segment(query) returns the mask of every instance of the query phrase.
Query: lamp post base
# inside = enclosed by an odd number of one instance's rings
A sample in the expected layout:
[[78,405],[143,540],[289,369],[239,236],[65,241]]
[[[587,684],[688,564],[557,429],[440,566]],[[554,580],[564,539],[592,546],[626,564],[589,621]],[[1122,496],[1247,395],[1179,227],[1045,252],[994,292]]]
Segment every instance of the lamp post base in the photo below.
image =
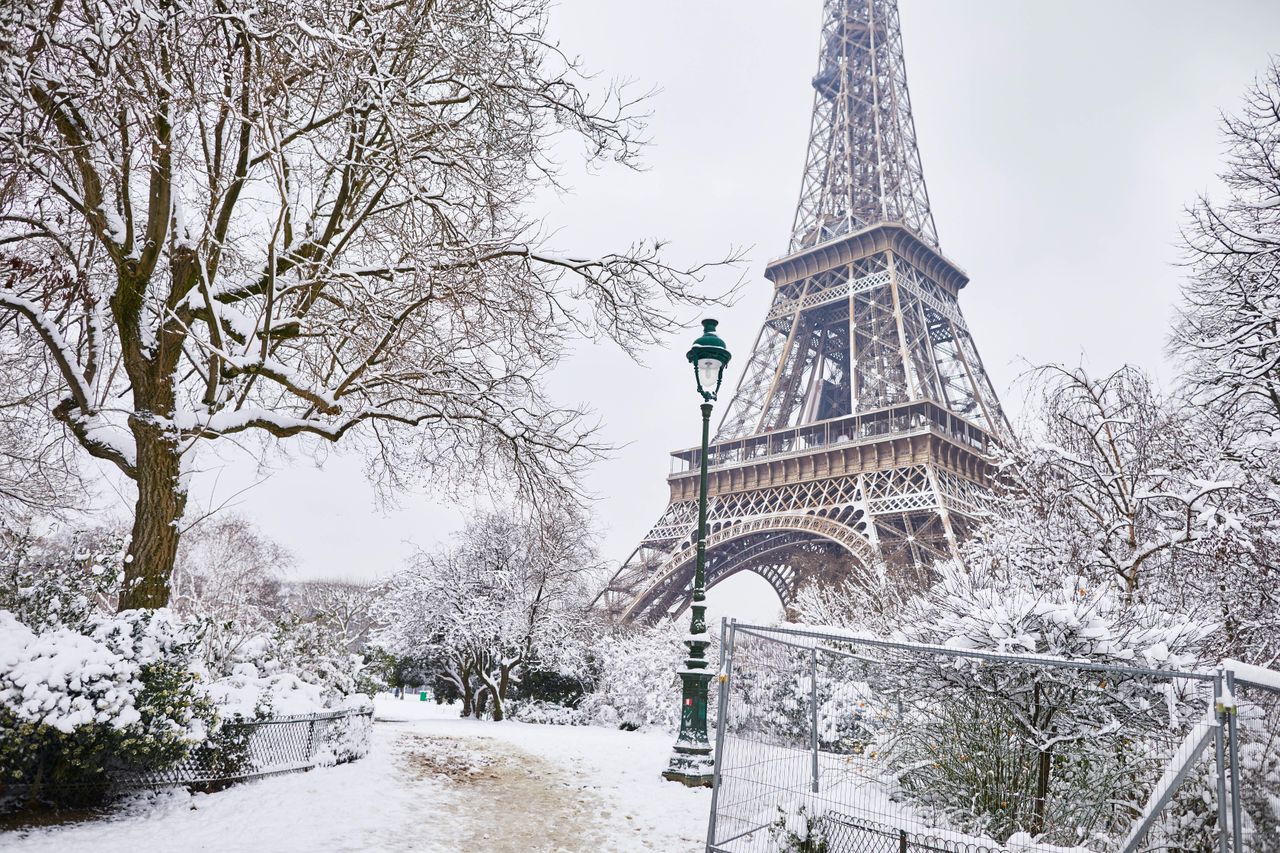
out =
[[712,787],[714,776],[714,765],[711,747],[707,745],[688,745],[676,744],[668,766],[662,775],[665,780],[679,782],[688,787]]
[[701,602],[694,606],[701,634],[692,634],[693,639],[686,641],[690,649],[690,659],[686,661],[686,668],[679,671],[682,682],[682,703],[681,726],[667,768],[662,774],[665,779],[679,782],[691,787],[709,787],[713,785],[714,771],[713,749],[709,739],[707,722],[708,684],[713,675],[705,669],[704,651],[709,642],[705,638],[705,627],[702,623]]

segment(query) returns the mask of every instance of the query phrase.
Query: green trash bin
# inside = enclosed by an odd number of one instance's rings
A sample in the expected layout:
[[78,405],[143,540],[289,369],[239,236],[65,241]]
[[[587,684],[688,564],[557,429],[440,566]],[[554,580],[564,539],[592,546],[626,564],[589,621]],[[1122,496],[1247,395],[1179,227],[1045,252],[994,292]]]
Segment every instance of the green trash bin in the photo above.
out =
[[419,697],[420,701],[427,701],[427,692],[424,690],[420,692]]

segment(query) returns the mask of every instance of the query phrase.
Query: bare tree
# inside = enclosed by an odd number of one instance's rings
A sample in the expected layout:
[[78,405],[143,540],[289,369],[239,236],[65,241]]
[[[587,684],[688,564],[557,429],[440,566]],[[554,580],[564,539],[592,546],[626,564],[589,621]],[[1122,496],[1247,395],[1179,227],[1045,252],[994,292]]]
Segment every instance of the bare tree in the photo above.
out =
[[1185,382],[1198,404],[1212,406],[1218,415],[1266,433],[1280,428],[1280,63],[1274,62],[1246,96],[1242,109],[1235,115],[1224,114],[1221,123],[1227,154],[1225,169],[1220,176],[1228,191],[1225,199],[1217,201],[1203,195],[1191,211],[1191,221],[1183,234],[1193,273],[1183,289],[1181,309],[1170,340],[1171,350],[1185,361]]
[[294,557],[286,548],[268,537],[249,520],[236,514],[207,520],[193,528],[183,537],[170,584],[170,606],[185,612],[223,622],[235,623],[242,635],[270,624],[284,604],[281,586],[282,578],[294,565]]
[[165,605],[193,452],[203,441],[254,435],[359,444],[383,485],[398,486],[412,476],[442,480],[513,479],[522,494],[565,495],[577,471],[599,451],[578,410],[559,408],[544,393],[542,379],[573,337],[607,338],[633,353],[677,326],[677,308],[702,302],[695,289],[700,270],[669,267],[653,242],[591,258],[555,252],[524,211],[533,192],[558,179],[547,152],[555,134],[581,140],[588,159],[635,163],[642,129],[633,104],[615,87],[590,97],[576,63],[544,38],[547,0],[412,0],[400,3],[250,0],[16,0],[0,10],[0,266],[15,271],[0,283],[0,314],[22,318],[22,345],[40,352],[57,393],[49,410],[84,451],[115,466],[138,487],[121,608]]
[[281,578],[293,565],[295,559],[289,551],[266,535],[248,519],[236,514],[202,520],[183,535],[170,581],[170,607],[201,620],[205,626],[201,632],[202,656],[216,676],[227,675],[245,653],[260,645],[263,637],[276,636],[280,617],[285,608]]
[[334,634],[348,653],[363,652],[372,624],[371,610],[376,593],[373,585],[349,581],[315,580],[291,583],[288,588],[291,610],[302,619],[317,622]]

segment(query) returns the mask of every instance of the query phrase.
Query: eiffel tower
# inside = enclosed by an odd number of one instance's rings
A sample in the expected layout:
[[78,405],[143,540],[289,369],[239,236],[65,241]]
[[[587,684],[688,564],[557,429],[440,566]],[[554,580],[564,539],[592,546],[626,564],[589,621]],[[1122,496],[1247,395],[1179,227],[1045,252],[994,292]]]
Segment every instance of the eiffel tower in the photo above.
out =
[[[787,255],[768,264],[764,274],[774,286],[773,299],[737,388],[708,451],[707,587],[742,571],[756,571],[789,606],[800,586],[869,571],[881,560],[892,570],[924,573],[934,559],[952,554],[981,512],[992,471],[989,450],[1009,428],[957,302],[968,276],[941,253],[922,171],[911,113],[896,0],[826,0],[812,121],[802,187]],[[675,451],[668,508],[597,599],[597,606],[624,620],[655,620],[687,605],[694,567],[700,449]]]

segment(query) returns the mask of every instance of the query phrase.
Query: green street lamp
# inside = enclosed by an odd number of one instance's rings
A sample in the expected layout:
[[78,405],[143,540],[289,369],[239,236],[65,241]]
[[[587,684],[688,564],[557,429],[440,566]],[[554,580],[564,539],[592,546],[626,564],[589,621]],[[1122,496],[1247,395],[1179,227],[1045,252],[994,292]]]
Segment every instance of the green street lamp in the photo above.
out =
[[717,399],[725,368],[731,356],[723,340],[716,334],[717,320],[702,320],[703,332],[686,355],[694,368],[697,388],[704,401],[701,405],[702,425],[698,522],[695,571],[692,592],[690,633],[686,643],[689,653],[684,666],[679,672],[682,682],[680,730],[664,778],[691,786],[711,786],[713,778],[712,748],[707,729],[708,684],[712,676],[705,653],[710,643],[705,616],[705,562],[707,509],[709,424],[713,401]]

